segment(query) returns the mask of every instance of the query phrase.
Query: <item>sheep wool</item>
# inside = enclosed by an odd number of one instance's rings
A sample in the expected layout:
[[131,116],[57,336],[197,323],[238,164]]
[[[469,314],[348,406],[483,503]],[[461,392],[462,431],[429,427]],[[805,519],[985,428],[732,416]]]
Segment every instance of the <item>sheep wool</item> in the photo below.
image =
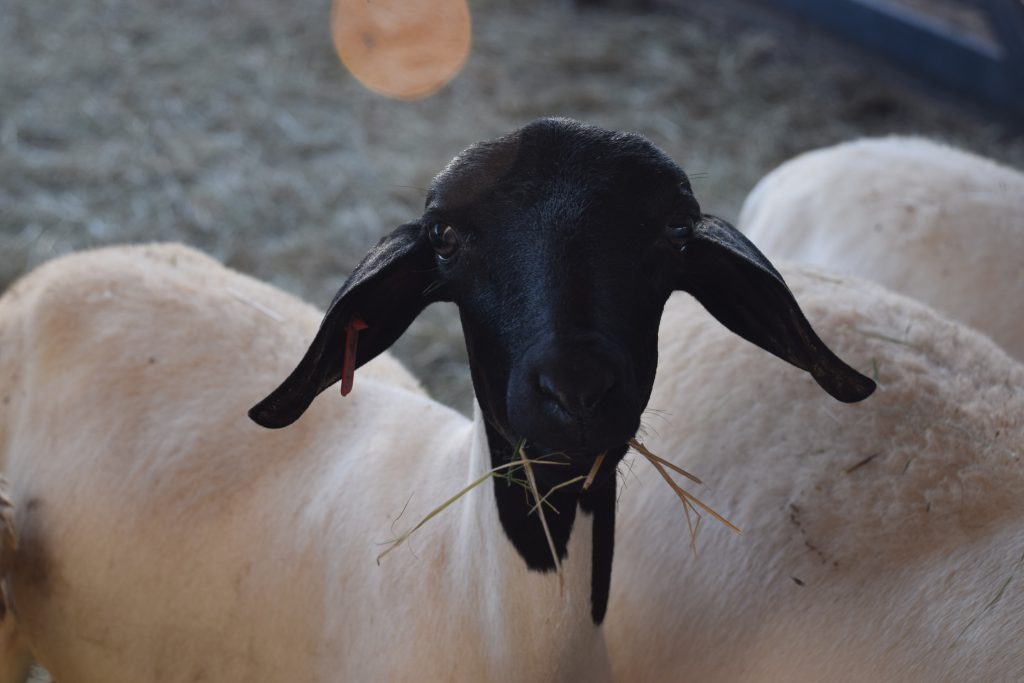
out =
[[806,153],[783,164],[761,180],[745,201],[738,225],[769,257],[804,262],[841,273],[869,279],[924,302],[986,334],[1019,360],[1024,360],[1024,218],[1024,173],[972,154],[925,139],[892,137],[860,140]]
[[[662,321],[659,378],[651,399],[650,445],[708,483],[695,492],[743,529],[739,538],[707,520],[693,554],[677,500],[643,461],[634,463],[620,496],[618,549],[606,633],[617,681],[821,682],[826,681],[1012,681],[1024,676],[1024,558],[1024,465],[1024,368],[986,338],[923,305],[866,282],[793,265],[781,269],[823,338],[879,382],[872,400],[851,406],[816,401],[813,385],[783,366],[759,363],[758,350],[743,346],[704,319],[692,301],[674,296]],[[685,428],[671,428],[656,417],[672,422],[685,418]]]
[[[136,683],[140,681],[606,680],[607,660],[600,632],[590,619],[590,537],[582,530],[572,536],[562,587],[556,575],[529,571],[500,533],[492,488],[478,486],[444,523],[427,526],[377,566],[381,545],[453,493],[453,483],[489,470],[486,445],[471,421],[427,398],[400,364],[385,353],[361,369],[357,389],[348,398],[319,401],[290,429],[268,432],[249,421],[245,410],[288,371],[316,331],[320,317],[312,308],[182,246],[151,245],[84,252],[47,263],[0,298],[0,447],[4,455],[19,542],[9,577],[8,651],[0,653],[8,681],[17,681],[33,653],[58,680]],[[558,638],[531,625],[546,622]]]

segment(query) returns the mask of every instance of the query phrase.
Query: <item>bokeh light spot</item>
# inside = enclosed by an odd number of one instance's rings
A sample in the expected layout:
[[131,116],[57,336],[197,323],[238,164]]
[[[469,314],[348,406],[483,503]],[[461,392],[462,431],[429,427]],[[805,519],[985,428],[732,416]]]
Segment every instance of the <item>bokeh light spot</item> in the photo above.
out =
[[467,0],[333,0],[331,20],[332,39],[339,58],[356,79],[368,88],[381,94],[400,99],[419,99],[434,93],[458,73],[468,57],[471,40],[471,22]]

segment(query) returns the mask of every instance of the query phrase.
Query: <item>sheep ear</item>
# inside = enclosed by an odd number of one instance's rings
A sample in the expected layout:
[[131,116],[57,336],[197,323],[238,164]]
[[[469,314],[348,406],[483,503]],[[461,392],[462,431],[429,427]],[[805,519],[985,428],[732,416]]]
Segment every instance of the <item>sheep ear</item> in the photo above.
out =
[[867,397],[875,390],[875,383],[840,360],[816,335],[781,276],[759,250],[733,226],[713,216],[705,214],[679,252],[681,275],[678,288],[690,293],[716,318],[730,330],[791,364],[808,372],[823,389],[841,402],[855,402]]
[[297,367],[279,387],[249,411],[250,419],[267,428],[282,428],[297,420],[321,391],[342,378],[345,348],[357,320],[365,323],[365,329],[360,325],[354,368],[363,365],[391,346],[427,304],[436,300],[436,292],[431,292],[436,270],[432,251],[423,234],[420,223],[411,223],[402,226],[382,239],[362,260],[335,296],[312,343]]

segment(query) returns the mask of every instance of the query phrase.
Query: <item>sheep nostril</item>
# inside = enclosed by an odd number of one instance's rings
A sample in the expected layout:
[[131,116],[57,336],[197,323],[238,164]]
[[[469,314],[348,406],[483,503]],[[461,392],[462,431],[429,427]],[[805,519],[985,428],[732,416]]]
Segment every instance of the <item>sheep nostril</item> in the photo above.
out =
[[537,386],[539,393],[554,401],[568,414],[575,417],[581,417],[590,413],[601,401],[615,382],[615,375],[609,370],[603,367],[594,369],[588,372],[576,373],[540,372],[537,378]]
[[554,401],[564,408],[569,401],[553,378],[549,375],[545,374],[540,374],[537,379],[537,385],[539,392],[546,397]]

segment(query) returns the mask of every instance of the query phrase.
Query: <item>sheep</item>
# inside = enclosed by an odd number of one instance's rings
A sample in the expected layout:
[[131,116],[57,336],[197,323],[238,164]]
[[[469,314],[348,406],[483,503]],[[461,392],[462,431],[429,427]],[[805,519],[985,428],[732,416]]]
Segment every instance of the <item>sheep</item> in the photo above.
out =
[[[46,265],[0,299],[0,383],[8,398],[0,415],[2,467],[10,482],[19,543],[5,584],[18,637],[59,681],[187,680],[246,681],[407,680],[602,681],[610,675],[603,630],[614,540],[616,468],[637,429],[654,381],[659,320],[672,290],[690,291],[727,328],[810,374],[831,396],[849,403],[867,398],[875,384],[837,358],[817,337],[778,273],[734,227],[699,210],[683,170],[645,139],[561,119],[541,119],[503,137],[471,146],[433,180],[422,216],[384,237],[343,284],[316,331],[304,315],[278,322],[261,311],[288,307],[280,294],[221,268],[174,265],[177,248],[152,247],[81,254]],[[386,350],[426,305],[442,299],[459,306],[477,400],[472,421],[408,388],[354,371]],[[460,489],[468,490],[445,520],[425,525],[402,547],[382,559],[380,542],[396,536]],[[313,398],[339,380],[347,398]]]
[[1018,359],[1024,359],[1024,328],[1018,303],[1024,291],[1024,173],[968,153],[925,139],[891,137],[856,141],[807,153],[787,162],[763,178],[745,200],[738,226],[771,257],[800,261],[871,280],[918,299],[987,334]]
[[[166,244],[101,249],[52,260],[12,287],[0,300],[0,447],[6,471],[26,468],[35,480],[48,472],[31,472],[35,468],[59,467],[61,459],[41,460],[16,444],[38,442],[40,437],[16,426],[16,419],[36,419],[40,416],[17,415],[35,390],[23,375],[31,371],[33,349],[59,355],[62,345],[73,348],[78,333],[85,337],[95,325],[101,338],[79,346],[103,363],[103,352],[135,354],[118,372],[145,380],[151,393],[163,383],[172,388],[179,381],[174,374],[191,357],[160,340],[157,315],[180,320],[181,328],[170,330],[182,347],[199,342],[202,322],[215,329],[224,324],[237,335],[266,328],[282,347],[303,345],[322,315],[316,309],[274,288],[224,268],[211,257],[181,245]],[[110,482],[90,493],[75,491],[79,485],[55,470],[37,484],[19,480],[17,494],[24,502],[22,535],[27,544],[18,560],[22,578],[45,589],[56,562],[68,566],[64,557],[50,557],[48,547],[40,545],[51,530],[39,527],[39,515],[75,511],[75,506],[95,507],[92,496],[111,489]],[[8,613],[0,623],[0,682],[23,680],[31,663],[30,648]],[[389,354],[381,354],[362,370],[364,379],[422,395],[419,382]],[[215,487],[231,475],[230,468],[245,468],[245,459],[232,463],[225,458],[191,475],[196,509],[204,499],[216,495]],[[132,450],[118,450],[92,455],[97,466],[156,467],[159,463],[132,462]],[[90,555],[89,543],[111,544],[103,535],[112,532],[97,530],[82,535],[83,543],[70,550]],[[13,559],[11,542],[5,542],[0,558],[0,570],[4,576]],[[45,420],[67,420],[82,408],[62,413],[56,405]],[[46,500],[31,492],[37,485],[54,495]],[[68,452],[69,468],[88,466],[89,460],[74,465],[75,452]],[[256,334],[253,339],[235,338],[240,347],[259,340]],[[159,474],[154,471],[136,473],[148,481]],[[62,535],[74,534],[77,526],[70,525],[61,530]],[[131,678],[130,669],[108,680]],[[129,487],[130,481],[114,481],[114,488]],[[90,400],[98,400],[104,392],[91,392]],[[46,336],[46,343],[36,343],[34,336]],[[88,363],[88,356],[66,360]],[[208,386],[216,371],[200,382]],[[9,510],[0,496],[6,520]],[[84,318],[97,311],[95,322]],[[187,317],[196,311],[203,314],[191,320]],[[189,415],[171,416],[188,422]],[[115,530],[126,522],[111,522]],[[119,339],[125,332],[135,337]],[[202,456],[202,451],[183,455]],[[200,366],[189,369],[194,376]]]
[[808,382],[793,382],[704,319],[690,300],[671,300],[661,327],[674,330],[658,350],[674,362],[662,366],[649,404],[666,422],[650,420],[651,438],[664,455],[709,483],[699,495],[743,530],[739,537],[706,525],[692,553],[677,501],[654,473],[636,462],[620,496],[619,541],[605,636],[617,681],[777,681],[789,683],[828,681],[1016,681],[1024,678],[1024,555],[1024,466],[1024,368],[988,339],[921,304],[865,281],[832,275],[806,266],[782,266],[788,283],[829,344],[875,375],[880,388],[872,400],[839,410],[818,401]]

